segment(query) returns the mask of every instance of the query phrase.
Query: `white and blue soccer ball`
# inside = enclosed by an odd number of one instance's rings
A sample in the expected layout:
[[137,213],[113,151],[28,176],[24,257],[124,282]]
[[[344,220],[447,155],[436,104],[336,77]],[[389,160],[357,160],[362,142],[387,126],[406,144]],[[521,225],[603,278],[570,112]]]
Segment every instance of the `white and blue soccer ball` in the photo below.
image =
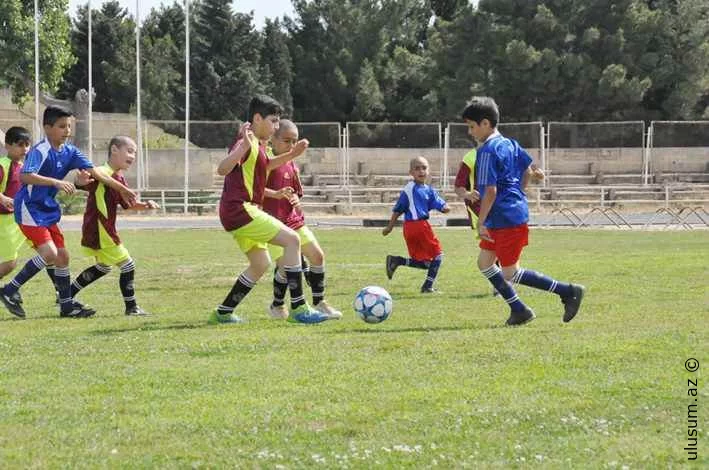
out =
[[389,293],[383,288],[376,286],[367,286],[360,290],[355,297],[353,306],[358,316],[367,323],[379,323],[385,320],[391,315],[393,307],[393,302]]

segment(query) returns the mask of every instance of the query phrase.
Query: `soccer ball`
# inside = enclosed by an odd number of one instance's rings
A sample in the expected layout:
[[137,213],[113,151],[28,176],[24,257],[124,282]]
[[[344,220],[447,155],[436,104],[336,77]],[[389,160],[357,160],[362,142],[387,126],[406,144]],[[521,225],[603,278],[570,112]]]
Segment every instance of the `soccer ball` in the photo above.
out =
[[367,323],[379,323],[385,320],[391,315],[393,307],[393,302],[391,297],[385,289],[377,286],[367,286],[360,290],[355,297],[353,306],[358,316]]

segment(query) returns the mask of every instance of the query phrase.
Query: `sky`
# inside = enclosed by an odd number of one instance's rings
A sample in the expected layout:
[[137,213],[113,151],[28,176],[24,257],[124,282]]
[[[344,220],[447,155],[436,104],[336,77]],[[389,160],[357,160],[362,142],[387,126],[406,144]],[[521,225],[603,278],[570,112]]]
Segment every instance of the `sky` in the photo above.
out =
[[[263,26],[266,18],[271,18],[280,17],[285,14],[292,15],[293,11],[291,3],[291,0],[233,0],[233,7],[234,11],[247,13],[253,10],[254,14],[254,21],[257,28]],[[141,17],[145,17],[152,8],[158,7],[162,4],[172,4],[176,0],[140,0],[140,13]],[[127,8],[131,14],[135,14],[136,6],[136,0],[118,0],[119,4]],[[76,13],[77,6],[88,3],[88,0],[69,0],[70,9],[72,16]],[[92,8],[100,8],[97,6],[105,1],[103,0],[92,0]],[[184,0],[178,0],[181,4]]]

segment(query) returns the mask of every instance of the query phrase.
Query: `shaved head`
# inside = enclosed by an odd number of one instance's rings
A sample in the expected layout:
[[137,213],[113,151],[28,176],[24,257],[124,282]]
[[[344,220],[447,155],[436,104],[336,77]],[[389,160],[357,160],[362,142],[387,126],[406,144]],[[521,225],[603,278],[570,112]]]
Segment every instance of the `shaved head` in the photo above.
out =
[[279,122],[279,128],[274,135],[279,138],[284,132],[289,131],[296,131],[297,133],[298,129],[295,123],[288,119],[281,119]]

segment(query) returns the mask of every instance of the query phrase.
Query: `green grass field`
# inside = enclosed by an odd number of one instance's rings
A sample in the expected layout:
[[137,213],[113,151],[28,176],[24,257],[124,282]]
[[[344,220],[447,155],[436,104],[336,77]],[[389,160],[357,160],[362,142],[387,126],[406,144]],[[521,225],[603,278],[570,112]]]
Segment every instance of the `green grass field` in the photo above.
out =
[[[140,305],[155,314],[150,318],[125,318],[116,271],[88,288],[78,297],[100,310],[95,318],[82,320],[59,319],[47,277],[42,273],[24,289],[27,321],[14,320],[6,311],[0,312],[0,468],[476,468],[487,467],[592,468],[666,468],[687,465],[687,433],[688,379],[698,380],[699,438],[697,467],[709,464],[706,433],[709,392],[702,371],[709,367],[709,232],[533,231],[522,264],[558,278],[583,283],[588,289],[583,308],[574,322],[563,325],[558,297],[522,287],[519,294],[537,312],[538,320],[522,328],[501,327],[508,315],[503,301],[489,295],[490,287],[473,266],[477,248],[468,229],[437,230],[447,254],[437,284],[444,295],[422,297],[417,291],[426,273],[401,267],[392,282],[385,279],[384,254],[405,252],[399,228],[386,239],[376,230],[315,230],[328,256],[328,299],[345,313],[343,320],[312,326],[295,325],[268,319],[265,310],[270,297],[270,278],[265,278],[238,309],[250,323],[236,326],[207,326],[207,315],[223,298],[246,260],[227,235],[219,231],[124,231],[121,236],[137,262],[137,293]],[[394,316],[380,325],[368,325],[356,318],[350,304],[358,288],[372,284],[384,286],[394,297]],[[67,234],[74,275],[92,262],[80,254],[77,232]],[[683,365],[692,356],[701,363],[699,372],[689,374]]]

